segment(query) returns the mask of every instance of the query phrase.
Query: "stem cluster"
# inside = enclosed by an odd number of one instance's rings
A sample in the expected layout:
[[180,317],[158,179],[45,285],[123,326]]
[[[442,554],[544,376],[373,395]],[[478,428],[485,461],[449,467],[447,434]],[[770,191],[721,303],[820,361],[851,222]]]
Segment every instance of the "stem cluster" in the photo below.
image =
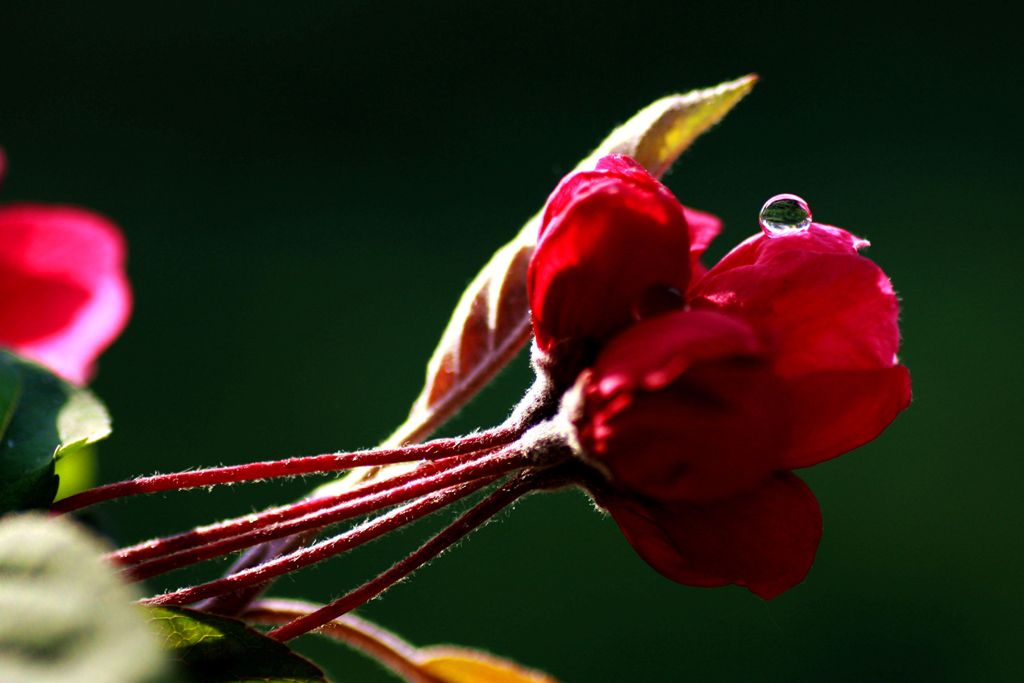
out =
[[[255,595],[268,581],[341,554],[420,519],[495,484],[504,481],[461,516],[393,566],[329,604],[271,630],[270,636],[285,641],[322,626],[372,599],[473,531],[521,496],[532,491],[565,485],[573,480],[574,464],[557,429],[547,420],[527,430],[525,420],[518,419],[497,428],[460,438],[440,439],[416,445],[268,461],[137,478],[91,489],[55,504],[54,513],[68,512],[98,503],[134,495],[391,464],[416,463],[415,467],[394,476],[369,480],[337,494],[313,497],[118,549],[107,556],[129,581],[140,581],[200,562],[275,541],[297,539],[286,550],[254,563],[236,563],[227,576],[143,599],[144,604],[176,606],[215,601],[235,595]],[[363,521],[337,534],[303,546],[315,534],[342,522],[365,517]]]

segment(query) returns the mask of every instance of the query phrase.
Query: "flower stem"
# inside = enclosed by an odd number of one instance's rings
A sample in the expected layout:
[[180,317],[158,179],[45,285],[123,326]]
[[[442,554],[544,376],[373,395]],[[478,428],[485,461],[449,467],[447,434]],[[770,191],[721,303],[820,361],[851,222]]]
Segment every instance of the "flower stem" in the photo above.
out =
[[202,561],[227,554],[259,543],[314,529],[319,529],[369,512],[405,502],[423,495],[475,480],[484,479],[489,483],[502,474],[529,465],[530,456],[518,450],[505,451],[467,462],[451,470],[414,480],[405,485],[345,502],[293,519],[252,529],[239,534],[173,553],[139,564],[125,570],[123,574],[128,581],[138,581]]
[[535,477],[524,474],[507,483],[491,494],[413,552],[381,574],[320,609],[297,618],[269,632],[268,636],[280,641],[286,641],[318,628],[372,599],[441,553],[453,544],[467,535],[524,494],[534,489],[536,485]]
[[[393,633],[375,624],[352,614],[345,614],[324,625],[321,629],[321,633],[361,651],[389,669],[409,683],[444,683],[423,669],[418,660],[420,656],[416,648]],[[302,601],[283,599],[263,599],[250,606],[241,616],[250,623],[270,625],[284,624],[296,618],[316,611],[322,606]]]
[[113,499],[143,494],[307,474],[332,472],[366,466],[376,466],[456,455],[505,444],[515,439],[519,431],[506,427],[498,428],[464,437],[439,439],[421,444],[382,449],[289,458],[281,460],[260,462],[141,477],[93,488],[55,503],[50,510],[56,513],[64,513]]
[[122,565],[135,565],[154,558],[196,547],[306,515],[375,494],[394,490],[438,473],[450,472],[466,463],[472,462],[494,451],[485,450],[421,463],[415,470],[391,478],[374,481],[336,495],[308,498],[288,505],[272,507],[257,513],[239,516],[169,536],[152,539],[111,552],[106,556],[106,560]]
[[275,577],[301,569],[342,553],[426,516],[484,487],[489,481],[484,479],[453,487],[425,496],[390,511],[336,536],[281,556],[257,566],[205,583],[177,590],[142,600],[142,604],[157,605],[184,605],[215,596],[233,592],[266,582]]

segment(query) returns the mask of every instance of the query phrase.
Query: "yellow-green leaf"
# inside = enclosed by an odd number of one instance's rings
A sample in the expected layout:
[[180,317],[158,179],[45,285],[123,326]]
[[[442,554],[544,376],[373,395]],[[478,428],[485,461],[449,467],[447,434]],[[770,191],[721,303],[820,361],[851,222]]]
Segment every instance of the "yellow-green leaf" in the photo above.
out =
[[87,489],[96,484],[98,473],[98,463],[97,448],[93,446],[82,446],[61,454],[59,458],[55,460],[55,472],[59,481],[58,488],[54,500],[58,501]]
[[665,97],[650,104],[613,132],[578,168],[592,167],[602,156],[613,153],[630,155],[657,177],[661,177],[684,151],[701,135],[725,116],[756,85],[757,75],[751,74],[735,80],[723,83],[713,87]]
[[447,646],[437,646],[419,649],[418,662],[422,670],[442,683],[557,683],[556,679],[538,671],[527,669],[513,662],[482,652],[470,649]]

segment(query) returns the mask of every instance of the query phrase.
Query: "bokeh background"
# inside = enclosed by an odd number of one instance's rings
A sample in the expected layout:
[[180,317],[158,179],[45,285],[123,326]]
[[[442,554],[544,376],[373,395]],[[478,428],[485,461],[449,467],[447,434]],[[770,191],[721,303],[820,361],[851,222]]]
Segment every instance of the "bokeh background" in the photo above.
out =
[[[738,588],[710,590],[676,586],[649,569],[579,493],[536,496],[363,611],[418,644],[451,642],[484,648],[551,672],[563,681],[1020,681],[1024,615],[1021,413],[1022,249],[1018,55],[1011,51],[1009,18],[976,2],[957,13],[826,3],[797,7],[709,3],[566,3],[549,1],[508,3],[442,2],[177,3],[161,7],[130,3],[5,3],[0,10],[0,140],[10,164],[1,197],[82,204],[112,216],[127,234],[137,304],[131,326],[104,358],[95,387],[114,413],[116,433],[101,449],[101,479],[109,481],[140,473],[373,445],[403,418],[453,302],[490,253],[539,207],[558,179],[612,127],[654,98],[757,71],[763,80],[746,102],[683,157],[666,181],[686,203],[721,214],[727,225],[713,256],[752,232],[760,203],[778,191],[805,195],[818,217],[873,239],[870,255],[891,274],[903,299],[904,360],[914,374],[915,402],[882,438],[857,452],[806,472],[823,505],[826,533],[808,581],[769,604]],[[97,521],[119,540],[128,541],[299,496],[314,480],[122,502],[105,507]],[[275,593],[326,601],[410,549],[427,529],[422,527],[277,584]],[[445,430],[450,434],[499,421],[530,380],[523,357]],[[388,682],[388,675],[346,648],[307,637],[299,644],[339,681]],[[187,581],[179,574],[153,590]]]

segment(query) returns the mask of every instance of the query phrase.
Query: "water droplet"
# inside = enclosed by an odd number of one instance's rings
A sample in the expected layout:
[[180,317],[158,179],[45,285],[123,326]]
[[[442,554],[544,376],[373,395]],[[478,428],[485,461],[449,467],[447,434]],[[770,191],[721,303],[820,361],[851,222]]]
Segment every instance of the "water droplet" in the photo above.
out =
[[793,194],[780,194],[772,197],[764,204],[759,215],[759,223],[764,233],[769,237],[776,237],[794,234],[805,231],[809,228],[812,222],[812,214],[809,206],[803,198]]

